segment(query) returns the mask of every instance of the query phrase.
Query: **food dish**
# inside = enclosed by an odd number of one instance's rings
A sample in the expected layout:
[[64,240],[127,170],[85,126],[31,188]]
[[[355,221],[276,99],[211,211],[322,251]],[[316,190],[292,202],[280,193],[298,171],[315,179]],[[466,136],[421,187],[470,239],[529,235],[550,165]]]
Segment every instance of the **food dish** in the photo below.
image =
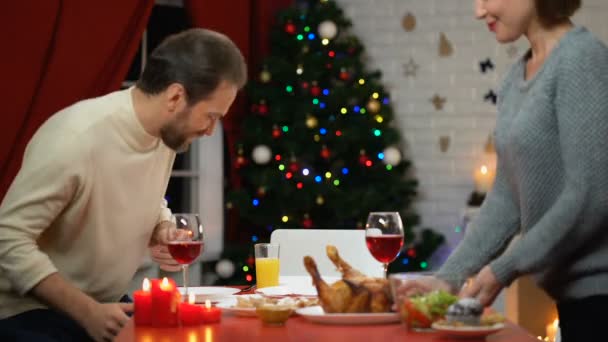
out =
[[431,327],[438,332],[445,335],[462,337],[473,338],[479,338],[484,337],[497,332],[505,327],[504,323],[496,323],[492,325],[487,326],[483,325],[477,326],[466,326],[468,325],[457,326],[451,325],[441,321],[433,323]]
[[264,306],[268,309],[282,307],[290,309],[292,314],[295,309],[319,304],[317,298],[292,296],[281,298],[266,297],[258,294],[254,294],[252,295],[243,295],[233,296],[229,299],[221,301],[215,306],[222,308],[226,314],[227,313],[242,317],[256,317],[256,308]]
[[282,286],[267,287],[255,290],[255,292],[269,297],[275,297],[293,296],[298,296],[317,297],[317,292],[315,287],[309,286],[308,287],[302,286],[298,287],[292,286],[284,286],[280,285]]
[[221,308],[224,313],[231,314],[241,317],[256,317],[256,307],[243,308],[245,307],[237,307],[234,302],[220,302],[215,306]]
[[309,307],[296,309],[296,313],[300,315],[311,322],[325,324],[352,325],[384,324],[394,323],[398,323],[400,319],[398,314],[394,312],[380,313],[336,313],[328,314],[324,312],[322,306],[313,306]]
[[[189,293],[195,293],[195,303],[203,303],[207,300],[213,301],[221,299],[229,296],[239,292],[239,288],[223,287],[189,287],[188,290]],[[178,289],[181,295],[185,297],[185,290],[183,287],[179,287]]]

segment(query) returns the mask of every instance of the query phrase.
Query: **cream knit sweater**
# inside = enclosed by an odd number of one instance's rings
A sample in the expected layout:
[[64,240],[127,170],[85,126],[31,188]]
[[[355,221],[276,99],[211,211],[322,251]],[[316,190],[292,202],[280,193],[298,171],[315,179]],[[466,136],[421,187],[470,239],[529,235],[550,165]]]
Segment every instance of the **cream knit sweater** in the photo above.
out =
[[115,302],[122,296],[146,252],[155,225],[160,221],[169,218],[170,212],[165,206],[163,200],[175,155],[161,140],[148,134],[135,116],[130,89],[77,103],[57,113],[41,126],[27,146],[21,169],[0,206],[0,318],[5,318],[25,311],[45,306],[27,293],[40,281],[56,271],[84,292],[101,302]]

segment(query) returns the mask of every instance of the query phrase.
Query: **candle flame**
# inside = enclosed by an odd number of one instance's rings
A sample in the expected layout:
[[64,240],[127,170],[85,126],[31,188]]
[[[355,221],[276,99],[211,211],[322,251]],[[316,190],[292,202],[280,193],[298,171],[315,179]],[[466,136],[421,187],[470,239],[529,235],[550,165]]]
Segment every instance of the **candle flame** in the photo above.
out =
[[488,173],[488,169],[487,166],[483,165],[482,167],[481,165],[480,172],[485,175],[486,174]]
[[195,304],[195,294],[193,293],[189,293],[188,299],[188,303],[191,304]]
[[552,324],[554,328],[558,328],[559,324],[559,320],[556,318],[553,322]]
[[167,290],[171,290],[171,284],[169,282],[167,277],[163,277],[160,287],[162,288],[160,289],[167,291]]
[[211,304],[209,299],[206,299],[205,302],[205,306],[208,310],[209,309],[211,308]]
[[143,291],[148,292],[150,291],[151,286],[150,282],[148,278],[144,278],[142,285],[142,287]]

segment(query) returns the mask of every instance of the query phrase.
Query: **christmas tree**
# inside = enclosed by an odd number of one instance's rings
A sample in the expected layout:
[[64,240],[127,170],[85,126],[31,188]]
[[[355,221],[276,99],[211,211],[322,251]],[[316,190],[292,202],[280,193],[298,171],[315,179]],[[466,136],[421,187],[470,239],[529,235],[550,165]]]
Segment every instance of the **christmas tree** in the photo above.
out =
[[243,243],[267,241],[272,230],[280,228],[313,228],[350,229],[363,228],[369,211],[399,211],[404,223],[405,246],[397,260],[391,264],[390,272],[422,270],[428,267],[427,259],[443,241],[443,237],[426,228],[416,237],[412,228],[420,222],[418,216],[409,209],[416,194],[417,181],[407,174],[412,164],[401,156],[401,134],[395,126],[390,97],[382,85],[380,71],[367,71],[364,66],[364,48],[359,40],[349,32],[350,22],[334,1],[298,1],[295,7],[279,13],[276,26],[271,33],[271,55],[266,58],[257,77],[246,86],[252,110],[242,123],[242,139],[236,147],[237,153],[232,165],[240,171],[241,187],[228,193],[228,208],[235,211],[239,217]]

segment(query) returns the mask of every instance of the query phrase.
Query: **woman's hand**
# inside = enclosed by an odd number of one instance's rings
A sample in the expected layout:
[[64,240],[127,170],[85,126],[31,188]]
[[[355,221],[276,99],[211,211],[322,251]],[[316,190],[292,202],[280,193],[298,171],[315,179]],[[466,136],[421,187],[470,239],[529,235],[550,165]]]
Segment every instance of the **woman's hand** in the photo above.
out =
[[477,298],[484,307],[489,306],[492,304],[500,292],[503,288],[503,285],[499,283],[490,267],[486,265],[477,275],[474,280],[462,289],[460,293],[460,297],[468,297]]

